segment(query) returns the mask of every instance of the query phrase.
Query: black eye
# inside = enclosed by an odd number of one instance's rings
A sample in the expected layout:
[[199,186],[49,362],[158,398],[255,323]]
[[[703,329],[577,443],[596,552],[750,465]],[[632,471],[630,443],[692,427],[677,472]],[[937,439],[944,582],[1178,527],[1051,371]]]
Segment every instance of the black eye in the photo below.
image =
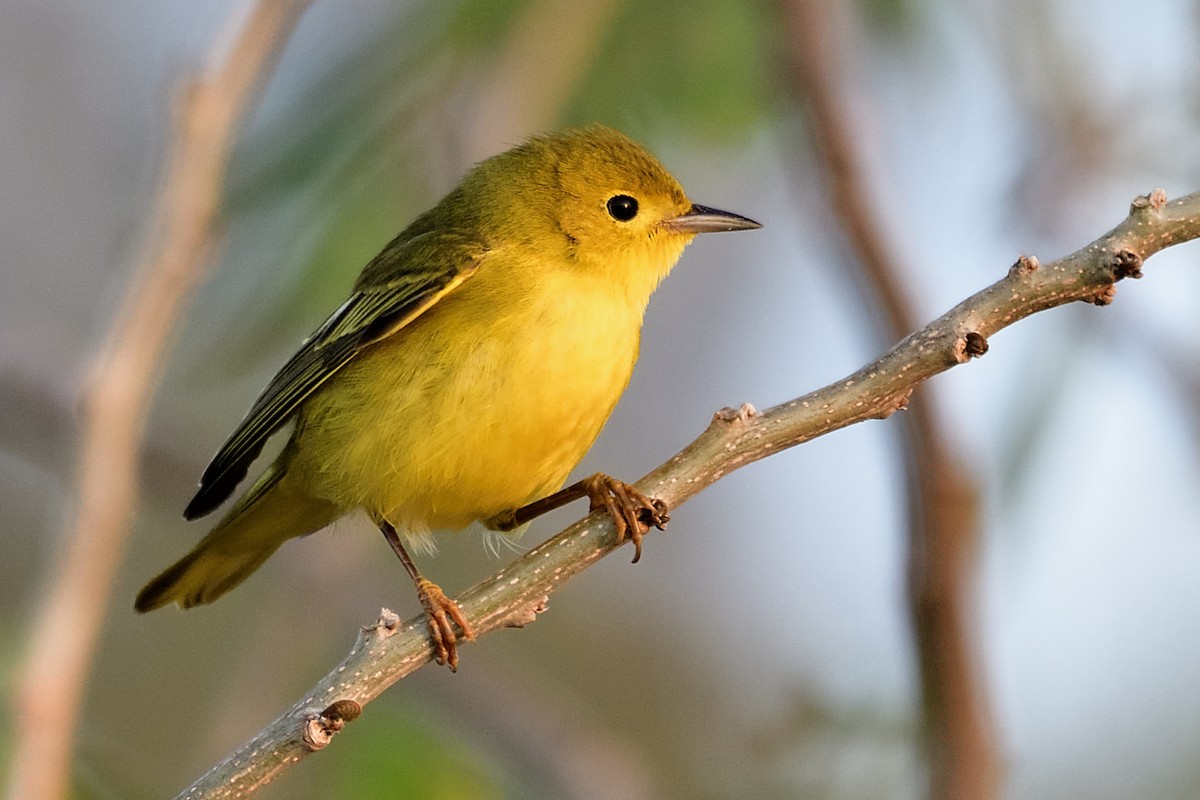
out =
[[638,203],[636,199],[627,195],[616,195],[609,199],[606,204],[607,209],[610,215],[615,219],[622,222],[626,222],[632,219],[637,215],[638,209]]

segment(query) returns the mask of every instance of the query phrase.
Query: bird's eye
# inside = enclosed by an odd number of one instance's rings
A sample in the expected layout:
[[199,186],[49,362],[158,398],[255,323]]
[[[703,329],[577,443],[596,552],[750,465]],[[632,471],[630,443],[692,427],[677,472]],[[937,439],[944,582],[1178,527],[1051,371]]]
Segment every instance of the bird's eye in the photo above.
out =
[[638,203],[636,199],[628,195],[615,195],[607,201],[606,207],[610,215],[617,221],[626,222],[634,218],[638,212]]

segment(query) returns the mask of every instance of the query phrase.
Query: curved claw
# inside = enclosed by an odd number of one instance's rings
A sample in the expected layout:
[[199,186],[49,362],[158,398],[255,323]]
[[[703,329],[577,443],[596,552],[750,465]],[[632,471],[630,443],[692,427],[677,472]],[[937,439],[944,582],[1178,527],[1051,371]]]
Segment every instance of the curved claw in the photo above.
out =
[[448,665],[452,671],[456,671],[458,663],[457,640],[451,621],[457,624],[461,630],[463,638],[473,641],[475,638],[473,630],[456,603],[446,595],[438,585],[423,577],[416,582],[418,597],[427,614],[427,621],[435,651],[435,660],[440,665]]
[[641,557],[643,537],[651,526],[661,531],[669,521],[668,504],[657,498],[651,498],[630,484],[615,479],[602,473],[597,473],[581,482],[589,499],[591,511],[603,510],[612,518],[616,532],[617,543],[621,544],[628,538],[634,542],[635,552],[631,563],[637,563]]

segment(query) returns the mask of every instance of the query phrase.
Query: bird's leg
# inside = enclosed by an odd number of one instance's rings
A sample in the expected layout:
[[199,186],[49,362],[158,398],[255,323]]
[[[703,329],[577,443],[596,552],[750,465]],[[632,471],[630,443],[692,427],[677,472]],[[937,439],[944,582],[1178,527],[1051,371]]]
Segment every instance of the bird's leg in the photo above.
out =
[[458,662],[457,641],[451,622],[457,623],[465,640],[475,640],[474,632],[456,603],[448,597],[437,584],[423,577],[402,544],[395,528],[388,521],[379,519],[377,525],[413,580],[420,601],[426,612],[428,624],[436,651],[436,660],[439,665],[448,665],[452,671],[456,671]]
[[643,537],[651,525],[661,531],[669,520],[668,505],[659,499],[649,497],[630,484],[620,481],[602,473],[596,473],[544,498],[512,511],[497,516],[488,521],[489,527],[503,531],[512,530],[543,514],[586,496],[590,502],[589,511],[603,510],[612,518],[616,531],[618,545],[628,538],[635,543],[634,564],[640,559]]

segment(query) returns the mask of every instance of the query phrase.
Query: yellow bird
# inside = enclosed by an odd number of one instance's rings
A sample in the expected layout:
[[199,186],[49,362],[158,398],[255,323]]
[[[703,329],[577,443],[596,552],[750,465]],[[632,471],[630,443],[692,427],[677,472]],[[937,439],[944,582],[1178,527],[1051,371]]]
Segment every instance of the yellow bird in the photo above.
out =
[[469,622],[437,585],[422,577],[403,545],[420,545],[432,530],[454,530],[478,521],[495,530],[517,530],[535,516],[580,496],[611,513],[621,541],[628,535],[638,546],[647,527],[666,523],[666,507],[625,484],[600,473],[553,494],[591,446],[628,383],[638,352],[644,310],[655,288],[697,233],[759,228],[743,216],[692,204],[674,177],[643,147],[613,129],[594,125],[537,137],[477,165],[453,191],[399,234],[364,268],[349,298],[308,339],[272,380],[207,468],[184,517],[192,520],[214,510],[232,495],[269,437],[294,417],[296,423],[285,449],[194,549],[147,584],[134,603],[141,613],[174,602],[185,608],[213,601],[243,581],[286,540],[312,533],[360,507],[375,521],[410,574],[427,613],[438,662],[457,666],[455,622],[467,639],[474,638]]

